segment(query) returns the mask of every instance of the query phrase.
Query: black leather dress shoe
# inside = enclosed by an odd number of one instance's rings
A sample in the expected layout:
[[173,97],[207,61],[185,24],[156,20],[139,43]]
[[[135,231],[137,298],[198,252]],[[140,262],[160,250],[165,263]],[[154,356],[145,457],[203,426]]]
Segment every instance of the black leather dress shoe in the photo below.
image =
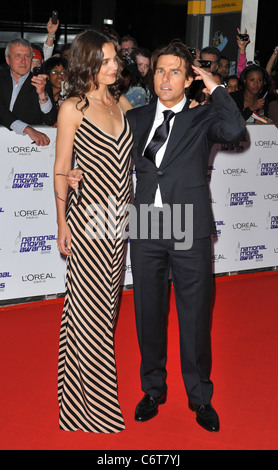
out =
[[143,398],[138,404],[136,407],[135,414],[135,421],[142,422],[148,421],[149,420],[156,416],[158,412],[158,406],[165,403],[166,401],[166,393],[158,397],[155,397],[151,395],[146,393]]
[[189,407],[192,411],[196,412],[196,420],[199,425],[208,431],[213,432],[218,432],[220,428],[219,419],[217,414],[213,407],[212,408],[211,404],[201,405],[194,404],[193,402],[189,401]]

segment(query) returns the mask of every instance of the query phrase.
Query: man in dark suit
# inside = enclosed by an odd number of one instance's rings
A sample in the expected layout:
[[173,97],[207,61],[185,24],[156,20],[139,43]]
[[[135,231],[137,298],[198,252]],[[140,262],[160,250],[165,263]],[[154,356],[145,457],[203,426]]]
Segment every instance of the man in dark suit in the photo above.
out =
[[0,124],[14,131],[18,134],[26,134],[38,145],[49,145],[49,139],[47,135],[32,127],[32,126],[45,124],[51,126],[57,121],[57,110],[45,91],[46,79],[46,75],[40,74],[36,77],[30,72],[32,60],[33,52],[32,48],[29,42],[21,38],[10,41],[5,51],[7,66],[0,69]]
[[[137,211],[137,234],[131,240],[131,255],[137,331],[141,355],[141,384],[145,395],[136,407],[135,420],[141,422],[149,420],[157,414],[159,405],[166,401],[167,314],[169,269],[172,275],[180,329],[180,350],[182,375],[189,401],[189,408],[195,412],[198,424],[212,432],[219,431],[219,418],[211,403],[213,385],[210,379],[211,362],[210,331],[212,289],[211,236],[214,227],[206,178],[208,161],[211,147],[214,142],[239,142],[246,134],[245,124],[236,106],[225,89],[217,84],[210,73],[194,66],[188,49],[181,42],[173,41],[170,45],[159,50],[153,55],[154,83],[158,99],[147,106],[130,110],[127,115],[134,137],[134,147],[132,153],[136,169],[137,182],[134,204]],[[205,83],[206,91],[212,94],[212,103],[192,107],[185,95],[193,80],[194,75]],[[155,155],[150,150],[155,129],[163,122],[163,111],[175,111],[170,119],[168,135]],[[149,212],[146,217],[142,215],[147,206]],[[160,137],[155,137],[156,145]]]

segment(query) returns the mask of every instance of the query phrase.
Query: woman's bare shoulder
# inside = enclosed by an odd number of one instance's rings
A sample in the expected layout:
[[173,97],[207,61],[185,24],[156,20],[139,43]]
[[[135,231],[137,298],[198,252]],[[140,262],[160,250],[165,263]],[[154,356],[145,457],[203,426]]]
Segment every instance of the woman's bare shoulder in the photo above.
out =
[[77,111],[80,112],[80,105],[82,106],[83,99],[81,102],[80,99],[77,97],[71,97],[69,98],[68,98],[64,101],[62,103],[59,109],[60,110],[61,110],[64,112],[73,112]]
[[119,100],[119,105],[124,114],[126,114],[127,111],[133,108],[132,107],[132,106],[126,97],[122,96],[121,96]]
[[82,120],[83,116],[83,115],[80,108],[80,104],[83,105],[80,102],[79,98],[75,97],[71,97],[63,101],[59,109],[58,116],[58,125],[65,122],[71,125],[76,129],[78,128]]

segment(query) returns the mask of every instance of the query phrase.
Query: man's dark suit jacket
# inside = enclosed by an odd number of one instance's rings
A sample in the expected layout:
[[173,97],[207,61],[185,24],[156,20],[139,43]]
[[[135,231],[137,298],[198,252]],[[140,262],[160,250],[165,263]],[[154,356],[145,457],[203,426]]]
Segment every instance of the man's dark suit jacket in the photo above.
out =
[[176,115],[172,130],[162,162],[159,168],[142,154],[155,117],[156,107],[156,101],[146,106],[133,109],[126,113],[134,136],[134,144],[132,155],[135,164],[137,180],[134,203],[138,214],[140,205],[145,204],[149,205],[153,204],[156,190],[159,182],[163,202],[171,207],[175,204],[193,204],[193,239],[199,239],[210,235],[215,230],[213,220],[209,195],[207,180],[208,159],[212,145],[217,142],[230,143],[238,142],[245,138],[246,130],[245,123],[234,101],[223,87],[218,87],[213,93],[213,102],[190,109],[188,100],[182,111]]
[[13,87],[12,80],[9,67],[4,67],[0,69],[0,125],[2,125],[9,129],[12,123],[16,120],[20,120],[31,126],[45,124],[51,126],[57,121],[57,111],[55,105],[53,104],[51,111],[45,114],[42,112],[40,108],[38,95],[35,88],[31,83],[32,74],[30,73],[23,85],[14,104],[13,111],[9,112],[9,107],[11,99]]

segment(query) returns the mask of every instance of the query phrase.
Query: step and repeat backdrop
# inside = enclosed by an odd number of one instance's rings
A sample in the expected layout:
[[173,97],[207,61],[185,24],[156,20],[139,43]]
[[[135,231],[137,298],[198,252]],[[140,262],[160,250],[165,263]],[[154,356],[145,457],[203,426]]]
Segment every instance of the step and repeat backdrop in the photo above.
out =
[[[39,147],[32,143],[28,136],[19,136],[0,126],[0,152],[1,158],[0,191],[0,303],[16,299],[63,294],[65,287],[66,262],[57,250],[57,236],[56,213],[53,184],[53,168],[55,157],[56,129],[42,126],[37,128],[49,136],[50,142],[49,147]],[[272,125],[249,125],[247,140],[236,145],[216,144],[212,150],[207,174],[213,213],[215,220],[216,233],[212,240],[213,257],[212,255],[213,272],[218,275],[249,270],[272,269],[278,265],[278,129]],[[132,287],[132,276],[129,252],[129,243],[127,239],[126,244],[126,258],[123,272],[122,285]]]
[[211,200],[216,228],[216,235],[213,239],[213,265],[215,273],[237,272],[267,268],[275,268],[278,264],[278,129],[273,125],[248,125],[248,140],[235,145],[218,144],[214,145],[209,162],[208,177],[210,184]]

